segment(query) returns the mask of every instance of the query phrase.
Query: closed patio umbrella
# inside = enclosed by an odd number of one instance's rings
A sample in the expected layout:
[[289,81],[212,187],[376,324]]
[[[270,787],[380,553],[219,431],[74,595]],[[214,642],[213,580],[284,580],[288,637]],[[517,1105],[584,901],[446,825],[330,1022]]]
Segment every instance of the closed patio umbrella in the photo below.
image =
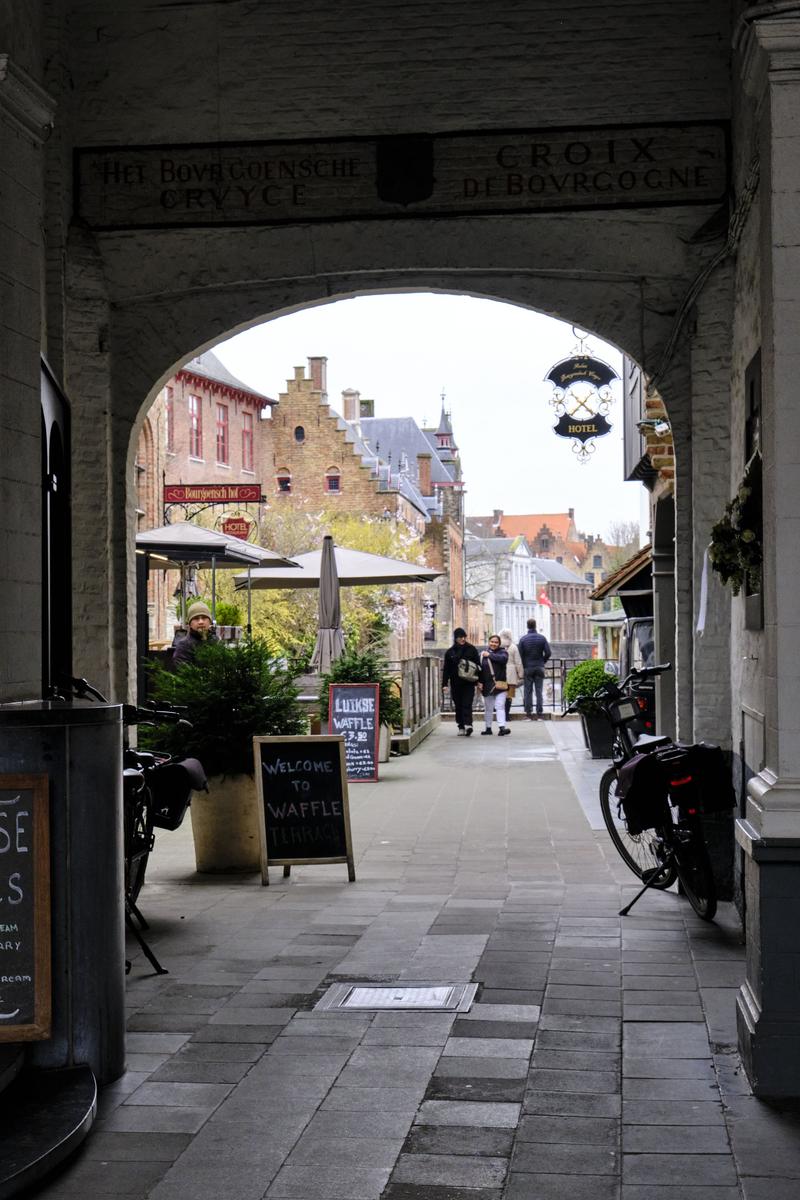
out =
[[341,625],[339,581],[334,551],[333,538],[329,535],[325,535],[323,542],[320,565],[319,588],[319,622],[316,643],[310,664],[321,674],[325,674],[344,650],[344,637]]

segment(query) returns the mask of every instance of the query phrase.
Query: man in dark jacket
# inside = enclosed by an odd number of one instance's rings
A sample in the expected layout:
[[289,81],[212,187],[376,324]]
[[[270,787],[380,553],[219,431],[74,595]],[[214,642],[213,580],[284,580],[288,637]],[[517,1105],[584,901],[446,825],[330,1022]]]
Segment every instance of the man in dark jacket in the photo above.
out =
[[187,613],[188,633],[175,642],[170,663],[170,668],[175,669],[185,663],[192,661],[198,647],[208,641],[218,641],[217,637],[212,628],[212,620],[210,611],[205,603],[198,601],[190,606]]
[[[552,653],[547,639],[537,631],[536,621],[532,618],[527,621],[528,631],[517,644],[524,669],[524,679],[523,702],[525,713],[529,719],[536,719],[543,714],[543,690],[545,666]],[[532,694],[535,686],[536,696],[536,715],[532,711]]]
[[[456,628],[453,633],[454,643],[446,652],[444,658],[442,686],[450,688],[459,736],[470,736],[473,731],[473,721],[472,710],[475,687],[480,678],[480,658],[476,647],[468,642],[466,631],[462,628]],[[467,666],[460,666],[461,662],[473,664],[472,670]]]

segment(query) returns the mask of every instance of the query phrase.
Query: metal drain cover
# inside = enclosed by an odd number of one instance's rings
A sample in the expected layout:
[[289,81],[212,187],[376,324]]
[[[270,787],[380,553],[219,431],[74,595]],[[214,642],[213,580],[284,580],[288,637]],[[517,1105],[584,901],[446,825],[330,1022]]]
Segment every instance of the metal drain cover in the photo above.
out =
[[333,984],[317,1004],[314,1010],[410,1010],[466,1012],[471,1006],[477,990],[477,984],[438,984],[374,986],[358,983]]

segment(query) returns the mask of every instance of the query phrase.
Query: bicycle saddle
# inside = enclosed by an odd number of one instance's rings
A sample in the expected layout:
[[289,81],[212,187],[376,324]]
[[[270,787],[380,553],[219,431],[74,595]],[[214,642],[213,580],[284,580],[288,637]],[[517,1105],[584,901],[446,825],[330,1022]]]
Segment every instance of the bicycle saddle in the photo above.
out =
[[639,735],[634,744],[634,748],[638,751],[647,751],[673,743],[672,740],[668,735],[655,735],[643,733]]

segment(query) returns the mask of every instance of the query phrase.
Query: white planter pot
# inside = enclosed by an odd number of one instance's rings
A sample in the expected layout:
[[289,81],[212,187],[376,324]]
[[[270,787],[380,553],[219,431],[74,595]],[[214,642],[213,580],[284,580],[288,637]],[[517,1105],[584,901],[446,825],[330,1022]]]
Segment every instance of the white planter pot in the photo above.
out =
[[197,871],[202,873],[221,872],[255,872],[260,870],[260,844],[256,784],[253,776],[241,775],[211,777],[208,781],[209,791],[193,794],[190,810]]
[[390,758],[392,727],[386,724],[381,724],[379,730],[378,757],[379,762],[388,762]]

